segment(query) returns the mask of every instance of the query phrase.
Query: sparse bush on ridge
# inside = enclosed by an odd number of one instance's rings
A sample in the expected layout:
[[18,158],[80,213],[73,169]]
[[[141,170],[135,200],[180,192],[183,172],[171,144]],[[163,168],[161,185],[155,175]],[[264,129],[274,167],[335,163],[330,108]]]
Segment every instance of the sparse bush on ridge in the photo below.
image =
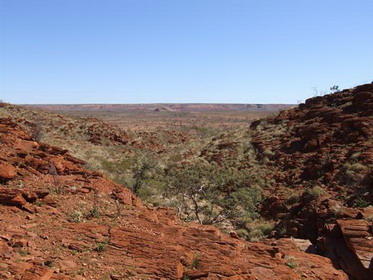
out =
[[341,91],[340,90],[338,85],[332,85],[334,86],[330,87],[330,91],[333,93]]

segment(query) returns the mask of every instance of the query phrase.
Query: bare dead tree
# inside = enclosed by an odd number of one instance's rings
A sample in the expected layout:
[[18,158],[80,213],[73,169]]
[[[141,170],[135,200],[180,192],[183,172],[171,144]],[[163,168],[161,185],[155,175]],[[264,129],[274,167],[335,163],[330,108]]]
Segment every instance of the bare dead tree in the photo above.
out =
[[38,121],[35,121],[34,125],[31,131],[31,136],[34,141],[40,142],[43,136],[43,128],[41,120],[36,120]]
[[49,164],[49,168],[48,172],[51,176],[52,175],[54,186],[56,187],[56,191],[59,193],[62,193],[63,190],[62,190],[58,180],[58,172],[55,166],[51,161]]

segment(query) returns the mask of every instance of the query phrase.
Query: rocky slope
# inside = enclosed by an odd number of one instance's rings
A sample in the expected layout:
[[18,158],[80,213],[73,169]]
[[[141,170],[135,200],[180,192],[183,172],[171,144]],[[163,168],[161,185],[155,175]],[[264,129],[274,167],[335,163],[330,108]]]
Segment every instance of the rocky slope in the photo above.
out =
[[129,145],[134,144],[135,140],[125,131],[119,128],[114,125],[110,125],[95,118],[84,118],[86,119],[72,118],[67,116],[55,114],[42,110],[23,107],[5,103],[0,103],[0,116],[12,118],[16,123],[21,125],[34,137],[47,140],[58,141],[58,138],[63,139],[65,141],[73,140],[77,143],[79,138],[86,143],[90,143],[96,145]]
[[[170,148],[176,145],[181,145],[191,139],[192,135],[188,131],[179,132],[172,127],[160,130],[155,127],[149,127],[142,129],[133,130],[120,127],[113,122],[109,123],[95,117],[79,117],[54,113],[34,107],[20,106],[4,103],[0,103],[0,117],[5,118],[10,118],[28,131],[33,138],[38,138],[44,142],[67,148],[85,159],[86,157],[85,153],[79,154],[78,150],[87,150],[90,154],[98,148],[111,149],[118,148],[120,154],[129,155],[133,154],[137,150],[146,151],[152,153],[159,153],[168,152]],[[42,108],[47,109],[50,107]]]
[[[357,205],[356,198],[365,199],[368,203],[373,201],[371,190],[373,175],[372,171],[373,163],[373,85],[369,84],[322,97],[311,98],[295,109],[284,111],[275,118],[269,119],[265,123],[255,122],[250,126],[258,130],[253,142],[259,152],[272,151],[271,158],[276,166],[280,165],[278,169],[284,171],[277,174],[276,180],[289,186],[294,186],[311,182],[327,186],[328,190],[333,190],[343,194],[349,206]],[[270,134],[271,138],[266,137]]]
[[127,189],[114,183],[95,172],[85,170],[82,166],[83,162],[73,157],[65,150],[36,142],[19,126],[9,119],[0,119],[0,279],[7,279],[165,279],[348,279],[344,273],[334,268],[328,258],[301,252],[293,241],[286,239],[268,241],[267,244],[245,242],[232,233],[231,237],[224,234],[214,227],[181,222],[171,209],[146,207]]
[[284,111],[274,118],[254,122],[250,125],[254,132],[252,143],[257,150],[258,159],[266,159],[267,176],[275,181],[266,191],[266,198],[262,206],[261,213],[268,218],[281,221],[277,226],[277,235],[311,239],[319,251],[331,257],[337,267],[341,267],[358,279],[373,279],[372,263],[373,251],[372,230],[373,204],[373,83],[328,95],[311,98],[297,108]]

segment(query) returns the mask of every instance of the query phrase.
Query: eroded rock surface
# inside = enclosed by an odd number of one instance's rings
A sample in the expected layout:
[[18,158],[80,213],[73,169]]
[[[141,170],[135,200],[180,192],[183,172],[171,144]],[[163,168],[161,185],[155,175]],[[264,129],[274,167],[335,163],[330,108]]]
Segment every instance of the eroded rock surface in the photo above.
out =
[[277,117],[251,123],[251,127],[255,135],[252,142],[258,152],[258,156],[267,161],[267,178],[273,180],[273,184],[265,191],[265,200],[262,205],[261,214],[269,218],[280,221],[277,226],[277,236],[289,236],[311,240],[316,246],[318,250],[331,258],[336,266],[342,268],[357,279],[372,279],[373,255],[372,225],[373,185],[373,84],[368,84],[328,95],[311,98],[296,108],[281,112]]
[[0,158],[17,169],[16,175],[1,183],[0,192],[0,279],[7,279],[147,279],[348,279],[345,273],[333,267],[329,259],[300,251],[294,244],[279,240],[268,243],[249,243],[240,239],[229,237],[214,227],[182,222],[176,216],[173,210],[166,208],[156,208],[144,207],[139,199],[127,189],[112,182],[96,172],[85,170],[81,161],[69,155],[67,151],[44,144],[35,143],[28,134],[8,119],[0,119]]

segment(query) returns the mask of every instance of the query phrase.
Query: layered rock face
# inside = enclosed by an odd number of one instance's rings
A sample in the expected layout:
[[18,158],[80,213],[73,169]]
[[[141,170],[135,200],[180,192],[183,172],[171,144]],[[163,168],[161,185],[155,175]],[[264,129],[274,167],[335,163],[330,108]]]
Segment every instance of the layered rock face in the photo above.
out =
[[[327,234],[323,241],[323,244],[328,257],[332,260],[336,266],[340,266],[345,271],[357,279],[367,280],[372,278],[372,260],[373,256],[372,235],[372,226],[370,221],[370,223],[361,218],[359,219],[342,219],[338,220],[336,225],[329,225]],[[372,215],[373,209],[370,209],[366,214]]]
[[28,134],[17,125],[8,119],[0,119],[0,181],[0,279],[145,279],[348,279],[345,273],[334,268],[329,259],[300,251],[291,240],[275,240],[264,243],[249,243],[239,239],[234,234],[227,236],[214,227],[181,222],[171,209],[145,207],[128,189],[116,184],[97,173],[83,169],[83,162],[73,157],[65,150],[34,142]]
[[[367,191],[372,186],[373,144],[373,84],[367,84],[348,90],[321,97],[315,97],[307,100],[297,108],[281,112],[277,117],[270,119],[266,122],[260,121],[255,122],[250,126],[258,131],[254,138],[253,143],[259,152],[272,151],[271,159],[281,172],[275,174],[275,181],[295,186],[309,181],[323,184],[331,190],[340,191],[344,187],[347,194],[355,194],[346,201],[352,206],[355,198],[360,196],[359,190]],[[367,201],[372,202],[373,198],[371,192],[364,197]],[[355,162],[361,165],[352,166]],[[269,133],[272,137],[268,138]]]
[[355,88],[320,97],[311,98],[297,108],[281,112],[277,117],[252,123],[251,127],[254,131],[253,144],[262,157],[267,156],[268,173],[267,177],[274,180],[272,187],[266,190],[266,199],[263,204],[261,212],[266,217],[281,221],[277,228],[278,232],[283,231],[282,235],[308,239],[312,240],[319,250],[332,258],[336,266],[342,268],[357,279],[373,279],[372,205],[373,201],[373,84],[366,84]]

